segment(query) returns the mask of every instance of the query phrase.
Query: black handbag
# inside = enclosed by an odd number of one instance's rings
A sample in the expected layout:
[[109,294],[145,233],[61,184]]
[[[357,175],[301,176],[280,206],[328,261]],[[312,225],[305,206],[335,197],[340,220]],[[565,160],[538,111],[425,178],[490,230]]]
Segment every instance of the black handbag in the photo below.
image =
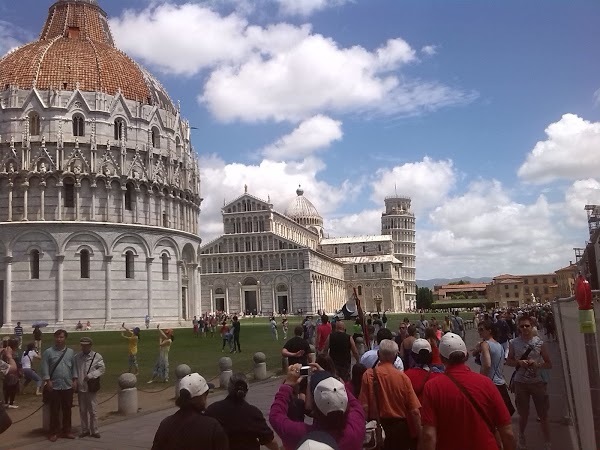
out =
[[[100,389],[100,379],[98,376],[97,378],[93,378],[89,379],[89,377],[87,381],[88,392],[94,393],[99,391]],[[97,353],[94,353],[92,360],[88,369],[87,373],[88,375],[93,365],[94,360]]]

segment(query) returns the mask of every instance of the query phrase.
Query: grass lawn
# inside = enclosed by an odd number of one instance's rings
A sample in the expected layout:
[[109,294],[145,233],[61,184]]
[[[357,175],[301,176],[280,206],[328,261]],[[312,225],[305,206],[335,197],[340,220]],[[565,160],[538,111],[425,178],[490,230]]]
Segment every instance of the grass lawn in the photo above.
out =
[[[219,375],[218,362],[222,356],[230,356],[233,361],[233,371],[247,373],[251,371],[253,366],[252,356],[259,351],[267,356],[267,370],[277,372],[281,367],[281,349],[284,343],[280,324],[282,318],[277,318],[279,326],[279,341],[272,339],[267,318],[247,318],[241,320],[241,330],[240,339],[243,353],[230,354],[221,352],[222,340],[216,331],[214,339],[209,336],[197,338],[193,337],[191,322],[189,329],[175,329],[175,340],[170,351],[170,380],[176,379],[174,372],[179,364],[185,363],[209,380]],[[102,379],[102,391],[106,393],[117,391],[117,377],[127,370],[127,341],[121,337],[121,333],[116,331],[101,331],[97,332],[69,332],[68,345],[77,351],[79,350],[79,338],[88,334],[93,340],[95,350],[102,354],[107,368],[106,374]],[[151,378],[153,368],[158,356],[158,331],[152,325],[149,330],[142,329],[138,350],[138,362],[140,371],[138,375],[138,387],[149,390],[159,390],[165,386],[160,383],[146,386],[146,382]],[[388,326],[392,331],[396,331],[401,320],[407,316],[413,323],[419,318],[418,314],[400,314],[389,314]],[[294,327],[300,323],[301,318],[297,316],[290,316],[288,338],[292,337]],[[51,344],[53,337],[49,334],[44,334],[44,349]],[[426,314],[427,320],[434,316],[442,321],[445,314],[441,313]],[[471,318],[470,314],[463,314],[463,318]],[[346,326],[351,333],[351,322]],[[135,324],[126,324],[131,328]],[[36,370],[40,363],[36,362]]]

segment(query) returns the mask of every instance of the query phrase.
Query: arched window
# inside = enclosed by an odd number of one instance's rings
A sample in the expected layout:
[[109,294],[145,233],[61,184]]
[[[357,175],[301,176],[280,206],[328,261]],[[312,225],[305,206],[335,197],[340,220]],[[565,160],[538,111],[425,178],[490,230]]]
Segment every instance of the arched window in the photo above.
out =
[[63,184],[64,207],[70,208],[75,207],[75,194],[74,183],[72,179],[64,179]]
[[88,250],[81,250],[80,255],[80,277],[83,278],[90,278],[90,254]]
[[40,118],[38,113],[34,111],[33,111],[29,114],[28,118],[29,122],[29,131],[30,135],[32,135],[36,136],[40,134]]
[[179,137],[177,135],[176,140],[176,149],[178,153],[180,153],[182,149],[181,146],[181,141]]
[[156,127],[152,127],[151,132],[151,136],[152,146],[155,148],[160,148],[160,136],[159,129]]
[[40,252],[37,250],[32,250],[30,253],[30,278],[33,279],[39,279],[40,277]]
[[81,137],[85,136],[85,121],[83,116],[79,114],[75,114],[72,119],[73,127],[73,136],[77,136]]
[[125,123],[123,119],[118,118],[114,122],[114,139],[118,141],[122,140],[126,140],[126,128]]
[[127,279],[133,279],[134,277],[134,256],[133,252],[129,250],[129,251],[126,252],[125,257],[125,275]]
[[133,205],[135,197],[135,189],[133,185],[134,184],[128,183],[126,187],[125,196],[125,209],[130,211],[133,209]]
[[161,257],[162,263],[162,279],[165,280],[169,280],[169,264],[168,262],[169,258],[167,254],[163,254]]

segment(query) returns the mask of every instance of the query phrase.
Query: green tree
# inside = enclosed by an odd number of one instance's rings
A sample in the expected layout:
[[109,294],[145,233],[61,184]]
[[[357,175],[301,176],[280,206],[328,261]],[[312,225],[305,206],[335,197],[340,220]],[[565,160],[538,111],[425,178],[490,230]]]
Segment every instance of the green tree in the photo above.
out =
[[461,280],[453,282],[448,283],[448,285],[460,285],[469,284],[468,282],[461,279]]
[[417,289],[416,303],[417,309],[430,309],[433,303],[433,293],[428,287],[422,287]]

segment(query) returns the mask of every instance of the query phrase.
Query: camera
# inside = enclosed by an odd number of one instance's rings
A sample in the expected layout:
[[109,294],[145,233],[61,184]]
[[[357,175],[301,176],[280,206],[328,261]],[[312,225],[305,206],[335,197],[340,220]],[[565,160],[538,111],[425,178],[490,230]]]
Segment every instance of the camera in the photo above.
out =
[[302,366],[300,370],[300,376],[308,376],[310,372],[310,366]]

